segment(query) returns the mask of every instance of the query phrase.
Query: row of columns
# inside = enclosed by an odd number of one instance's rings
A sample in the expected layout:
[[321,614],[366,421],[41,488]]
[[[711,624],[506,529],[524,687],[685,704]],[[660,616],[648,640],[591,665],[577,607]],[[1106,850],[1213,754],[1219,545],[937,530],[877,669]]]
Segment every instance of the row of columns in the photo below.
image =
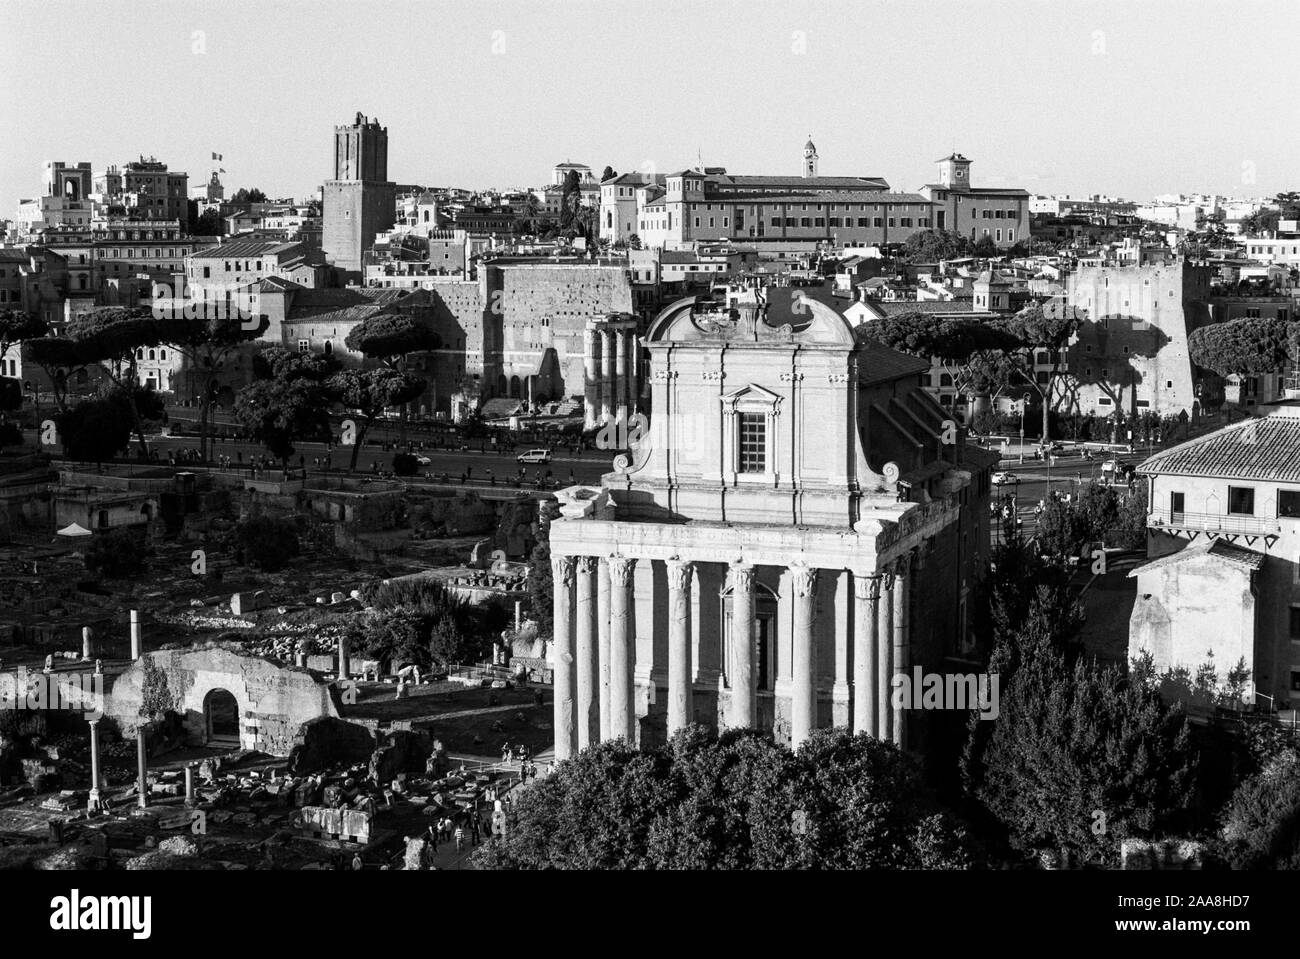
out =
[[909,562],[905,557],[877,575],[855,575],[853,698],[852,729],[855,734],[864,732],[882,739],[889,739],[901,747],[906,745],[905,712],[892,706],[892,680],[895,675],[905,673],[908,667],[909,637]]
[[[633,557],[552,556],[554,591],[554,718],[556,759],[565,759],[595,742],[622,737],[631,743],[634,726],[633,695],[634,638],[631,633]],[[908,669],[910,560],[904,557],[877,574],[855,574],[852,729],[906,746],[904,710],[892,707],[892,677]],[[791,741],[795,748],[817,728],[817,678],[815,612],[817,568],[797,563],[789,568],[793,607],[791,710]],[[733,606],[728,641],[731,651],[729,727],[752,728],[757,724],[755,644],[755,566],[736,562],[727,571]],[[693,562],[675,558],[665,561],[668,587],[668,682],[667,729],[669,736],[692,721],[693,666],[690,616]]]
[[625,421],[636,409],[638,384],[640,377],[640,353],[634,324],[590,326],[584,331],[584,362],[586,413],[586,428],[592,428],[614,420]]

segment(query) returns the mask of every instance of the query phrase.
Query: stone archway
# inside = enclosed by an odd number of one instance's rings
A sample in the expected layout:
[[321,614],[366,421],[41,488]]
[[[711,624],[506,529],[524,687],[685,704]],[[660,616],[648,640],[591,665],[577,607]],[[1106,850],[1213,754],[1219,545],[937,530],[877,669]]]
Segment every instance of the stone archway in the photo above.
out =
[[234,695],[225,689],[216,688],[209,691],[204,698],[203,705],[205,736],[205,744],[238,747],[241,743],[241,733],[238,703]]

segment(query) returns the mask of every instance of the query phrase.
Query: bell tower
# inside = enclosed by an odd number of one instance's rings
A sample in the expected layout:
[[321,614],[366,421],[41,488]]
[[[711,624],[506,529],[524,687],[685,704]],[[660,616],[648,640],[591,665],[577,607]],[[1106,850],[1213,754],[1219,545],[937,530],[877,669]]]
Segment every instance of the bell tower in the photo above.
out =
[[955,151],[950,155],[938,161],[939,185],[951,190],[965,190],[970,188],[970,171],[971,161]]
[[810,137],[804,146],[803,155],[803,176],[806,178],[812,178],[818,176],[818,156],[816,148]]

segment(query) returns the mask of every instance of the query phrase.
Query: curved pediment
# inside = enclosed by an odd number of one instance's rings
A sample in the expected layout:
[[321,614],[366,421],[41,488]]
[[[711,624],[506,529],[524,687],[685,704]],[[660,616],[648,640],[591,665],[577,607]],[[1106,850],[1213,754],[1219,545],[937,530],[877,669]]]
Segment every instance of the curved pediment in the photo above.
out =
[[744,302],[731,309],[704,296],[684,297],[665,307],[652,322],[646,338],[648,344],[659,342],[713,342],[818,345],[854,348],[853,325],[834,308],[799,291],[791,291],[795,322],[776,325],[768,324],[766,303],[760,294],[756,302]]

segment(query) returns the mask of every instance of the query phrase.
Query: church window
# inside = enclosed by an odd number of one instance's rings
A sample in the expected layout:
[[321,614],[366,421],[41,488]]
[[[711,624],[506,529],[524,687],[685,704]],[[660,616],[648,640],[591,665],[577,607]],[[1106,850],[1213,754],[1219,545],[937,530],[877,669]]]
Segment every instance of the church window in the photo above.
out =
[[742,413],[738,414],[739,424],[738,473],[763,473],[766,469],[766,415],[762,413]]

